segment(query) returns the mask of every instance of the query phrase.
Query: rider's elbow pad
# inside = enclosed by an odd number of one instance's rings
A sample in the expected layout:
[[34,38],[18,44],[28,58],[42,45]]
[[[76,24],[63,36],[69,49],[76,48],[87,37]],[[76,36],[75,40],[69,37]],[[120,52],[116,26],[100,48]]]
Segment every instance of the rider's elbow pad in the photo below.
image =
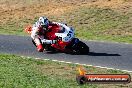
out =
[[36,27],[33,27],[32,29],[33,31],[31,33],[31,38],[35,39],[36,38],[38,34],[38,30],[40,30]]
[[31,37],[33,40],[36,38],[36,34],[33,34],[32,32]]

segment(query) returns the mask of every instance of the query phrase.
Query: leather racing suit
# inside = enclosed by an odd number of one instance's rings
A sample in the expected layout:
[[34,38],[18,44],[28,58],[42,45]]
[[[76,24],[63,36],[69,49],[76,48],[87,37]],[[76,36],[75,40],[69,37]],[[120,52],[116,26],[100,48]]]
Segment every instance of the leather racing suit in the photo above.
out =
[[[33,25],[31,35],[31,37],[35,43],[37,47],[37,49],[39,52],[43,52],[44,49],[43,44],[55,44],[56,42],[56,40],[54,40],[51,38],[49,39],[48,37],[50,36],[46,35],[46,33],[51,31],[58,32],[59,30],[60,29],[66,29],[64,30],[69,31],[70,27],[69,27],[64,24],[56,22],[50,22],[50,23],[46,29],[48,30],[46,30],[42,27],[41,26],[38,21]],[[59,29],[57,29],[58,27]]]

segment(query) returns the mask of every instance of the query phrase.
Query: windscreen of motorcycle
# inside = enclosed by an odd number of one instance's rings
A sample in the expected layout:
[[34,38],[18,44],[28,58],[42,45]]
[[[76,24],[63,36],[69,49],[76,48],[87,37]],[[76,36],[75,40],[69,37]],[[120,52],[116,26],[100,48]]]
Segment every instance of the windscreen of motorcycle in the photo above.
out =
[[56,36],[61,37],[61,38],[63,42],[67,42],[71,41],[74,37],[75,33],[74,35],[74,31],[73,28],[69,27],[68,26],[67,30],[63,28],[59,33],[55,33]]

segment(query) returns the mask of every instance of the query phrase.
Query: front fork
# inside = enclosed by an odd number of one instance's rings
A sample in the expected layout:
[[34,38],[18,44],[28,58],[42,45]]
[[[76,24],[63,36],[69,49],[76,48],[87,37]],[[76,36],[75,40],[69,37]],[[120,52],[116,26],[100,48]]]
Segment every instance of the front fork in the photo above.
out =
[[66,45],[66,49],[74,50],[76,46],[76,45],[80,40],[77,38],[73,38],[71,42],[67,47]]

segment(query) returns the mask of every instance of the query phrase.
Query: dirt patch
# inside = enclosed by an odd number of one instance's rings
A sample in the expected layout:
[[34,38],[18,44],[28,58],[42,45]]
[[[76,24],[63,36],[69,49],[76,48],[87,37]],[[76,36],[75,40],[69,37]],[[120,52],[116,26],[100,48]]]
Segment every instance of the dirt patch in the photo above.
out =
[[[123,6],[122,8],[126,6],[126,5],[125,5],[123,0],[56,0],[58,1],[54,0],[27,0],[29,1],[25,0],[14,0],[13,2],[9,0],[1,0],[0,3],[0,15],[1,13],[0,20],[0,24],[4,24],[10,21],[15,21],[17,22],[18,20],[25,19],[25,18],[28,19],[34,19],[36,17],[43,16],[41,15],[52,16],[59,16],[63,14],[73,10],[80,7],[81,6],[91,6],[104,7],[108,7],[117,8],[121,6]],[[129,4],[131,2],[127,3],[127,6],[128,6],[128,3],[130,7],[132,4],[130,4]]]
[[73,7],[64,5],[58,6],[55,4],[48,4],[48,2],[46,6],[44,6],[40,4],[33,5],[18,7],[15,6],[11,7],[13,6],[6,7],[6,5],[4,5],[0,6],[0,15],[1,13],[0,20],[3,22],[1,23],[6,23],[10,21],[15,21],[23,19],[27,18],[25,19],[34,19],[36,17],[44,15],[50,16],[53,15],[60,15],[69,10],[72,10],[72,8]]
[[[130,22],[123,25],[125,26],[120,27],[116,29],[116,28],[112,30],[106,29],[107,30],[100,32],[106,35],[115,35],[130,36],[132,35],[131,28],[132,28],[131,25],[132,16],[131,18],[132,10],[132,1],[120,0],[13,0],[15,1],[7,0],[0,0],[0,15],[1,13],[0,19],[0,23],[1,31],[5,29],[3,28],[10,29],[6,31],[12,31],[14,32],[20,30],[22,33],[23,27],[24,27],[29,23],[34,22],[34,20],[37,16],[37,18],[41,16],[47,16],[48,18],[52,18],[52,20],[63,20],[68,19],[70,20],[68,21],[77,20],[72,18],[73,13],[76,11],[80,11],[80,12],[75,15],[75,18],[77,18],[79,13],[80,15],[82,10],[78,10],[83,7],[94,8],[94,7],[99,8],[106,8],[111,9],[118,13],[118,11],[120,16],[120,13],[125,16],[129,16],[129,20],[126,22]],[[77,27],[74,25],[79,25],[73,21],[73,22],[72,26]],[[84,27],[86,26],[88,25],[84,25]],[[121,26],[123,24],[122,22]],[[69,16],[70,14],[71,16]],[[12,30],[11,28],[12,26]],[[86,19],[87,21],[87,18]],[[69,23],[70,25],[70,22]]]
[[106,7],[113,8],[117,8],[125,2],[122,0],[99,0],[96,2],[90,4],[92,5],[96,5],[98,7]]

